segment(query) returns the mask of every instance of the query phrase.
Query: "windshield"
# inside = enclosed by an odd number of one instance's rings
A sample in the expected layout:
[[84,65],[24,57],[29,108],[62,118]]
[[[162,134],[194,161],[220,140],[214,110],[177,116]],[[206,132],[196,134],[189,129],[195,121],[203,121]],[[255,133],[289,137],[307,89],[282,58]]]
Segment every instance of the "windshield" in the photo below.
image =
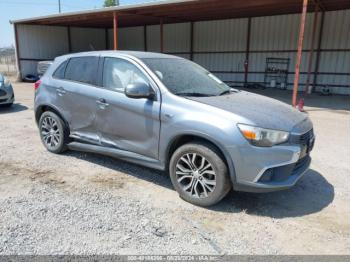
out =
[[171,92],[177,95],[188,96],[217,96],[230,93],[231,88],[205,69],[194,63],[188,60],[177,58],[148,58],[142,60],[158,77],[168,89]]

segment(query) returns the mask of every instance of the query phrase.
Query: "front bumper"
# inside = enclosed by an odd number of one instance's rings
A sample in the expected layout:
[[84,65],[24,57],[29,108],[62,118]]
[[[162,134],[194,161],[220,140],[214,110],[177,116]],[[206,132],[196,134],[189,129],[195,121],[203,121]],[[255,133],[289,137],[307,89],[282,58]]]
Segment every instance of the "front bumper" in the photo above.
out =
[[235,171],[235,180],[233,186],[235,191],[253,192],[257,193],[277,191],[287,189],[294,186],[297,182],[306,172],[309,168],[311,161],[311,157],[309,156],[309,152],[305,153],[305,145],[290,145],[276,146],[268,148],[255,147],[248,144],[249,145],[238,147],[232,147],[228,149],[232,157]]
[[10,104],[14,102],[14,94],[13,90],[11,86],[7,87],[1,87],[0,90],[0,105],[6,104]]

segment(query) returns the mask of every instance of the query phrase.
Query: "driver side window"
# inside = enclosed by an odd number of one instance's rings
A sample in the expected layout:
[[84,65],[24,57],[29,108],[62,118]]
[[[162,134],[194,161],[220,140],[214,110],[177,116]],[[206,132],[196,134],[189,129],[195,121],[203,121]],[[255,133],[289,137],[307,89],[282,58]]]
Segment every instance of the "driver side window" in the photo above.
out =
[[150,84],[147,78],[136,66],[129,62],[125,60],[117,58],[110,58],[106,57],[104,61],[103,70],[103,87],[109,90],[119,92],[124,92],[127,85],[135,83],[143,83]]

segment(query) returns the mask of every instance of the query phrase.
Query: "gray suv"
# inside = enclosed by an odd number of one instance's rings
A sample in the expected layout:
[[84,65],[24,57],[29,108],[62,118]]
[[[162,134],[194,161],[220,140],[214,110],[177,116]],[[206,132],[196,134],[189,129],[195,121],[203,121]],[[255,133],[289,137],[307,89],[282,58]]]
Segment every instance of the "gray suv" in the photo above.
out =
[[310,153],[314,144],[313,126],[306,114],[300,112],[285,104],[269,98],[231,88],[205,69],[194,63],[182,58],[156,53],[103,51],[82,53],[57,57],[45,74],[35,85],[35,115],[43,144],[50,152],[60,153],[67,149],[98,153],[114,157],[148,167],[168,171],[174,187],[184,200],[200,206],[210,206],[220,201],[231,189],[250,192],[268,192],[292,187],[307,170],[311,162]]

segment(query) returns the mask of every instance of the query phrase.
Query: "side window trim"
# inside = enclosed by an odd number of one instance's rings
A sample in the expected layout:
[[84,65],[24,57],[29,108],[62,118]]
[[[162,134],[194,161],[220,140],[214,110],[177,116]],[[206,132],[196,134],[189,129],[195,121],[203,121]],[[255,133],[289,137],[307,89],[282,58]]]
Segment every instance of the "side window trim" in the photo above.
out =
[[[70,60],[70,58],[66,60],[65,60],[58,65],[58,66],[52,74],[52,78],[59,80],[66,80],[65,77],[66,69],[68,64]],[[55,75],[60,68],[64,63],[65,65],[64,64],[63,78],[57,78]]]
[[99,61],[98,69],[97,84],[98,87],[104,89],[103,84],[104,67],[105,57],[100,56]]
[[71,59],[70,57],[67,61],[67,62],[65,66],[63,80],[66,80],[67,82],[66,75],[66,71],[67,67],[71,60]]
[[105,72],[104,71],[105,67],[104,67],[106,59],[107,58],[115,59],[119,59],[123,61],[125,61],[133,65],[134,66],[145,76],[154,92],[156,93],[154,94],[158,94],[158,89],[154,87],[157,86],[157,85],[148,73],[142,67],[132,60],[126,59],[123,57],[105,56],[101,57],[103,56],[100,57],[101,63],[101,69],[100,84],[100,88],[111,92],[115,92],[125,94],[125,91],[119,91],[117,90],[113,91],[104,87],[103,85],[104,75]]

